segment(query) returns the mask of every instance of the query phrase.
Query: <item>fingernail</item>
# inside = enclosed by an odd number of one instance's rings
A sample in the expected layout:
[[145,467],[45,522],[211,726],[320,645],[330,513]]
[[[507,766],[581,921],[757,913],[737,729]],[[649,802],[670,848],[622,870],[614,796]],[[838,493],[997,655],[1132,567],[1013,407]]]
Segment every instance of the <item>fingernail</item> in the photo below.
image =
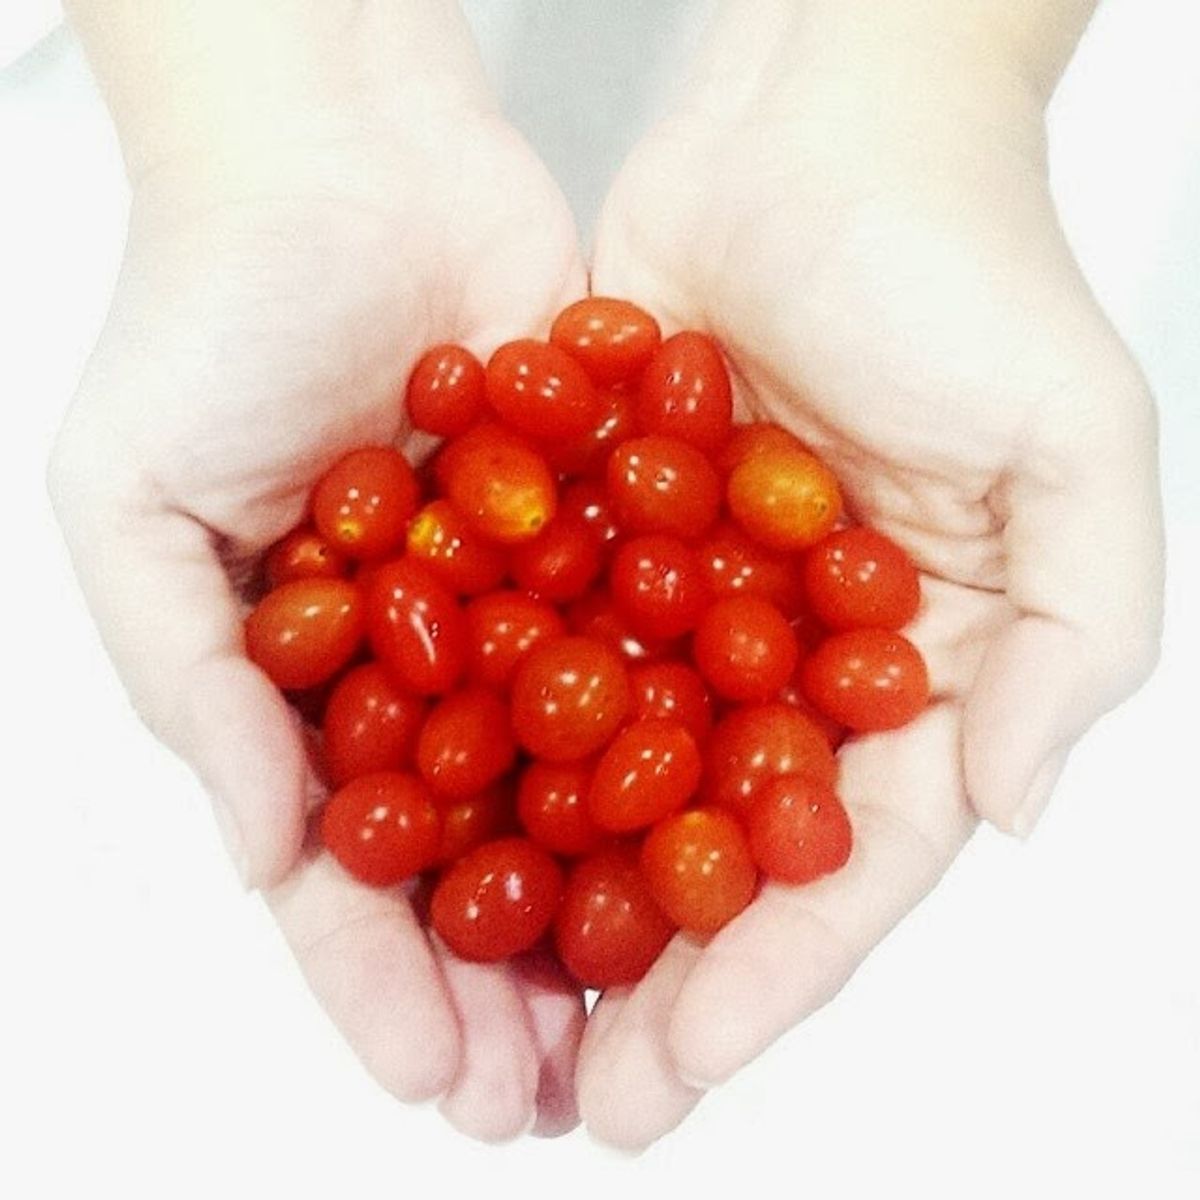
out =
[[1046,760],[1035,775],[1026,797],[1013,819],[1011,832],[1022,841],[1029,838],[1048,805],[1051,796],[1065,765],[1069,752],[1067,748],[1053,752]]
[[212,804],[215,820],[222,839],[242,885],[245,890],[252,890],[249,872],[249,861],[244,839],[240,827],[232,810],[224,800],[219,797],[213,797]]

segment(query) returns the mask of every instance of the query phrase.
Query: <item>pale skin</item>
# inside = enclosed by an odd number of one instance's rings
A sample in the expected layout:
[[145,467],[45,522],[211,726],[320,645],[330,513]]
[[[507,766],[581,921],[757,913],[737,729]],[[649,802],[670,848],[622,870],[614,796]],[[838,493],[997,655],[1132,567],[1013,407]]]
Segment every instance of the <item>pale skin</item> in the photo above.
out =
[[129,246],[111,315],[54,454],[51,488],[92,612],[141,715],[202,777],[247,886],[262,888],[313,989],[371,1072],[401,1100],[437,1099],[454,1126],[486,1141],[570,1129],[578,1111],[596,1138],[636,1150],[673,1128],[702,1096],[832,996],[871,948],[935,883],[981,819],[1023,836],[1032,829],[1074,740],[1148,674],[1158,653],[1162,560],[1153,406],[1136,367],[1089,294],[1060,233],[1046,183],[1042,108],[1089,15],[1091,4],[731,0],[721,7],[677,109],[652,131],[617,178],[598,227],[591,290],[642,302],[668,326],[709,329],[729,351],[742,407],[792,426],[843,478],[851,510],[904,543],[924,573],[925,604],[912,634],[930,662],[937,703],[908,729],[854,741],[841,750],[841,788],[856,828],[856,849],[844,872],[799,890],[772,887],[706,946],[679,935],[639,986],[607,992],[585,1025],[579,994],[551,965],[465,967],[426,939],[404,897],[364,889],[302,845],[305,813],[321,796],[287,705],[241,654],[238,575],[301,515],[307,489],[339,452],[363,441],[405,438],[395,397],[423,345],[456,338],[484,354],[505,338],[544,330],[554,311],[586,290],[585,268],[563,199],[536,159],[494,110],[462,21],[450,3],[161,3],[152,22],[135,0],[77,0],[70,5],[113,109],[134,188]]

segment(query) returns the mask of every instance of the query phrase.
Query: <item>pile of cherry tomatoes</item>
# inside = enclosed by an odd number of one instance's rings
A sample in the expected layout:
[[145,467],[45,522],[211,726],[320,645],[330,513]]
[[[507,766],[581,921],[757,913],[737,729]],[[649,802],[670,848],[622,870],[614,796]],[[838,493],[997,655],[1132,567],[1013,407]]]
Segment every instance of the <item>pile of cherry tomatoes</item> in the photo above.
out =
[[836,791],[836,747],[849,734],[897,728],[928,704],[928,675],[920,654],[900,632],[920,606],[919,576],[903,551],[879,533],[846,521],[837,479],[796,437],[774,424],[733,425],[731,381],[718,346],[700,332],[663,338],[651,315],[625,301],[592,297],[565,309],[546,342],[526,338],[499,347],[485,366],[460,345],[436,345],[416,365],[405,394],[411,426],[443,440],[419,468],[390,446],[363,447],[336,461],[313,490],[307,522],[271,549],[264,566],[268,589],[245,623],[248,655],[319,724],[319,764],[332,792],[317,821],[321,841],[352,876],[384,888],[422,877],[432,929],[463,959],[494,962],[551,938],[562,963],[581,983],[598,988],[639,979],[677,929],[711,935],[750,904],[762,877],[800,886],[840,868],[851,854],[852,826]]

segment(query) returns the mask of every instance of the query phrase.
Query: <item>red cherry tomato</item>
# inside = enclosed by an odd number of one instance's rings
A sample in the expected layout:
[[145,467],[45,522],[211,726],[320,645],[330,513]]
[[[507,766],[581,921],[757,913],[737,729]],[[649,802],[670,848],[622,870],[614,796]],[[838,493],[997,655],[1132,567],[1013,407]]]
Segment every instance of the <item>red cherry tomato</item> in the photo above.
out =
[[483,366],[474,355],[461,346],[445,343],[434,346],[423,355],[416,365],[408,382],[406,394],[407,411],[414,428],[441,437],[455,437],[463,433],[479,420],[485,409],[485,374]]
[[438,796],[463,801],[495,782],[513,766],[517,750],[508,726],[508,709],[502,701],[487,689],[474,686],[441,699],[430,712],[420,733],[417,748],[417,762],[421,775]]
[[625,668],[616,653],[601,643],[585,637],[567,636],[535,646],[518,666],[512,687],[511,710],[513,728],[520,743],[534,756],[554,762],[585,758],[605,745],[624,719],[629,705],[629,687]]
[[727,475],[745,459],[757,455],[765,450],[791,452],[805,449],[800,440],[782,427],[770,422],[754,422],[735,426],[729,439],[721,450],[716,462],[722,474]]
[[368,663],[352,669],[336,685],[326,704],[323,721],[323,758],[331,783],[339,785],[359,776],[385,770],[396,770],[411,764],[419,731],[425,715],[425,705],[422,700],[397,688],[385,670],[377,663]]
[[809,601],[817,618],[830,629],[839,631],[856,628],[900,629],[915,617],[920,601],[920,584],[916,570],[905,552],[887,537],[869,528],[857,527],[833,532],[809,550],[804,561],[804,580]]
[[736,597],[713,603],[699,622],[693,642],[693,655],[697,668],[714,691],[724,698],[737,701],[763,701],[775,695],[788,681],[796,667],[799,651],[795,636],[786,619],[773,605],[756,597]]
[[511,576],[519,586],[543,600],[559,603],[575,599],[583,595],[599,575],[602,565],[601,549],[591,529],[580,519],[560,514],[543,529],[536,538],[512,549],[509,561]]
[[801,713],[820,729],[831,749],[835,750],[845,741],[847,734],[845,727],[816,708],[808,699],[803,690],[801,678],[806,660],[802,659],[791,679],[779,693],[777,700]]
[[639,867],[637,851],[630,846],[605,850],[576,864],[570,873],[555,920],[555,945],[562,964],[584,987],[605,988],[635,983],[644,975],[668,943],[675,930],[652,897]]
[[710,599],[697,553],[677,538],[666,535],[644,535],[631,539],[618,549],[612,562],[609,584],[614,604],[636,632],[653,638],[670,639],[691,631],[699,621]]
[[742,459],[728,477],[727,500],[734,518],[756,540],[768,547],[783,551],[801,550],[813,545],[832,530],[843,510],[837,479],[822,462],[803,449],[765,448]]
[[407,558],[382,565],[370,573],[367,596],[367,628],[372,650],[399,686],[422,696],[449,692],[462,676],[465,665],[467,638],[465,615],[454,597],[423,564]]
[[652,357],[660,341],[660,329],[653,316],[626,300],[594,296],[580,300],[564,309],[555,320],[550,333],[550,341],[578,361],[597,384],[606,385],[634,382]]
[[466,607],[468,633],[468,674],[475,682],[499,689],[508,688],[519,664],[534,646],[565,633],[564,624],[556,609],[542,601],[517,591],[497,591],[475,598]]
[[600,415],[601,402],[586,372],[572,357],[556,346],[533,339],[522,339],[500,346],[487,364],[487,399],[492,408],[506,424],[532,438],[544,440],[580,437],[596,426]]
[[768,782],[781,775],[803,775],[829,785],[834,783],[837,773],[836,759],[820,727],[801,712],[779,702],[739,707],[718,720],[707,745],[705,767],[705,800],[745,818],[756,796]]
[[313,520],[320,533],[342,553],[357,559],[378,559],[391,553],[402,544],[408,522],[419,505],[419,485],[412,468],[405,458],[394,449],[375,446],[352,451],[335,463],[316,485],[312,497]]
[[697,808],[667,816],[650,830],[641,848],[641,867],[651,894],[667,916],[681,928],[700,934],[712,934],[725,925],[751,902],[758,876],[740,824],[721,808]]
[[739,527],[724,520],[712,529],[698,550],[704,580],[713,597],[756,596],[769,601],[789,618],[801,611],[804,603],[803,581],[800,561],[793,556],[775,553],[761,546]]
[[700,753],[692,736],[680,722],[660,718],[633,723],[617,734],[599,759],[588,793],[588,808],[593,821],[601,828],[614,833],[624,833],[643,828],[685,805],[699,787],[702,770]]
[[694,446],[675,438],[652,436],[629,440],[616,448],[609,459],[606,478],[612,507],[619,525],[633,533],[668,533],[688,540],[700,537],[716,519],[720,504],[720,486],[718,476],[706,456]]
[[245,620],[245,644],[248,657],[265,672],[278,687],[285,689],[309,689],[332,677],[352,658],[363,637],[363,607],[358,588],[349,581],[317,578],[288,582],[268,593]]
[[820,710],[839,723],[855,731],[877,731],[898,728],[915,718],[929,702],[930,686],[926,665],[918,649],[900,634],[886,630],[863,629],[836,634],[825,640],[802,665],[801,678],[804,694]]
[[422,562],[447,588],[460,595],[473,595],[492,590],[500,584],[506,572],[505,554],[498,546],[485,540],[447,500],[435,500],[425,506],[413,519],[408,528],[406,546],[409,557]]
[[596,589],[576,602],[568,609],[567,622],[572,632],[600,641],[618,653],[625,662],[632,664],[660,660],[674,651],[676,643],[638,635],[633,630],[624,616],[616,608],[610,594],[603,590]]
[[560,515],[579,518],[593,534],[602,549],[611,547],[620,535],[621,531],[616,521],[606,488],[602,482],[590,480],[581,480],[568,486],[561,495],[559,509]]
[[630,395],[612,389],[602,393],[597,420],[593,427],[578,437],[544,443],[546,457],[554,469],[562,474],[572,476],[591,476],[603,474],[609,456],[613,448],[637,434],[634,401]]
[[632,666],[629,671],[631,698],[630,721],[660,718],[678,721],[691,733],[698,745],[703,745],[712,729],[713,720],[711,699],[702,679],[696,671],[685,663],[666,661],[644,663]]
[[395,772],[380,772],[353,779],[333,794],[322,813],[320,825],[322,842],[347,871],[364,882],[377,886],[393,886],[431,865],[437,853],[440,839],[440,818],[427,788],[416,776]]
[[647,366],[640,383],[637,412],[638,424],[644,433],[677,437],[710,454],[718,450],[730,436],[732,425],[732,394],[729,376],[720,351],[713,341],[702,333],[684,331],[666,339]]
[[765,785],[750,807],[746,821],[749,844],[757,866],[768,877],[784,883],[796,885],[807,883],[841,868],[849,858],[852,846],[852,830],[847,813],[830,785],[805,776],[787,775],[772,780]]
[[344,578],[348,571],[347,561],[324,536],[314,529],[303,527],[291,532],[273,546],[267,554],[264,567],[267,582],[272,588],[301,579],[320,578]]
[[563,889],[562,871],[550,855],[524,838],[510,837],[482,844],[448,867],[435,887],[430,906],[433,928],[456,955],[469,961],[496,962],[532,947],[551,924]]
[[446,866],[456,861],[478,846],[512,831],[514,825],[510,789],[500,783],[464,800],[441,806],[442,834],[434,866]]
[[523,772],[517,789],[517,815],[528,836],[539,845],[555,854],[573,857],[591,853],[610,839],[593,821],[587,808],[587,797],[595,763],[589,759],[575,762],[553,763],[534,761]]
[[555,482],[545,459],[523,439],[497,425],[485,424],[476,426],[447,446],[437,459],[434,471],[447,498],[483,536],[510,545],[531,539],[554,517],[556,506]]

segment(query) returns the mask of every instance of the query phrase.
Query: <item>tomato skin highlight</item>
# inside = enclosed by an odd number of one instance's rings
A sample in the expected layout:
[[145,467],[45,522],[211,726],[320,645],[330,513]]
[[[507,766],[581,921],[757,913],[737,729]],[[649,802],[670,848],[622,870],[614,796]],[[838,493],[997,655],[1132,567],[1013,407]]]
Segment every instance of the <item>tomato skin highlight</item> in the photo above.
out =
[[452,690],[464,672],[466,657],[466,620],[462,609],[451,592],[442,585],[424,565],[407,557],[377,567],[370,575],[366,605],[368,637],[374,653],[400,687],[419,695],[434,695]]
[[732,427],[732,391],[728,372],[720,351],[710,338],[700,333],[685,330],[666,339],[646,367],[639,387],[637,421],[644,433],[678,437],[711,456],[728,440]]
[[756,891],[757,873],[742,828],[734,817],[720,809],[700,807],[678,812],[657,823],[647,835],[641,849],[640,862],[649,890],[666,915],[679,927],[698,934],[713,934],[748,906]]
[[437,702],[426,719],[417,743],[417,764],[422,777],[437,796],[456,801],[466,800],[492,785],[513,766],[516,756],[516,746],[509,729],[509,709],[499,698],[485,688],[473,687],[449,695]]
[[482,844],[445,870],[434,890],[430,905],[433,928],[455,954],[466,961],[496,962],[531,948],[550,927],[563,889],[563,873],[551,856],[525,838],[509,837]]
[[501,590],[475,598],[466,607],[468,650],[468,675],[475,682],[497,689],[509,688],[519,664],[535,645],[560,636],[565,632],[563,620],[553,606],[519,591]]
[[389,447],[373,446],[351,451],[331,467],[314,488],[311,507],[315,527],[339,552],[356,559],[379,559],[392,553],[402,544],[408,522],[418,508],[420,488],[413,469],[403,455]]
[[483,366],[471,352],[456,344],[443,343],[431,347],[418,361],[409,379],[406,390],[406,408],[414,428],[441,437],[452,438],[464,433],[481,418],[485,409],[485,372]]
[[581,520],[560,514],[542,529],[536,538],[512,549],[510,556],[510,572],[517,585],[540,599],[560,603],[576,599],[585,593],[600,573],[602,566],[601,550],[592,531]]
[[699,555],[679,539],[666,535],[643,535],[631,539],[617,550],[610,569],[609,586],[614,604],[637,633],[660,639],[671,639],[690,632],[699,621],[710,598],[704,579]]
[[612,504],[604,484],[597,480],[581,480],[567,486],[561,496],[559,508],[560,515],[578,518],[591,532],[602,550],[611,549],[622,533],[612,508]]
[[442,819],[442,833],[434,865],[444,867],[456,861],[478,846],[513,832],[514,828],[510,790],[505,784],[498,784],[466,799],[439,805]]
[[485,540],[447,500],[434,500],[419,511],[409,524],[406,537],[406,549],[409,557],[423,563],[443,584],[457,595],[468,596],[496,589],[503,579],[506,571],[505,553],[498,546]]
[[919,650],[901,634],[888,630],[861,629],[832,635],[819,645],[802,666],[800,677],[805,695],[817,709],[849,729],[860,732],[882,731],[901,727],[919,715],[930,701],[930,685],[927,668]]
[[590,296],[570,305],[556,316],[550,335],[550,341],[578,361],[597,384],[609,386],[635,382],[659,346],[661,335],[658,323],[649,313],[628,301],[609,297]]
[[790,432],[771,422],[752,422],[734,426],[730,438],[722,448],[716,460],[716,465],[723,476],[728,476],[740,463],[765,451],[781,451],[788,453],[805,449],[802,442]]
[[379,772],[355,778],[333,793],[321,815],[320,828],[323,843],[346,870],[365,883],[383,887],[392,886],[425,869],[435,860],[441,835],[439,815],[426,786],[414,776],[397,772]]
[[519,742],[534,756],[554,763],[584,758],[603,747],[622,722],[629,707],[629,684],[624,666],[615,652],[593,639],[570,635],[535,646],[517,669],[512,688],[511,709],[513,728]]
[[577,863],[570,872],[554,923],[555,943],[560,960],[573,977],[586,987],[603,988],[634,983],[644,975],[668,943],[676,929],[652,898],[639,866],[637,851],[630,846],[604,850]]
[[348,562],[323,535],[313,528],[302,527],[292,531],[270,548],[264,561],[264,573],[270,588],[276,588],[284,583],[313,578],[345,578],[349,570]]
[[586,372],[572,357],[554,345],[527,338],[504,344],[495,351],[486,367],[487,397],[489,405],[507,425],[531,438],[545,441],[583,436],[597,424],[601,409],[601,400]]
[[312,578],[289,582],[267,593],[245,620],[244,635],[247,655],[279,687],[286,690],[309,689],[328,680],[352,658],[363,638],[363,605],[357,586],[345,580]]
[[607,833],[596,825],[590,815],[587,800],[595,765],[592,760],[560,763],[531,762],[522,773],[517,792],[517,815],[528,836],[545,849],[560,856],[575,857],[595,852],[609,840]]
[[597,419],[591,428],[578,437],[543,443],[544,452],[550,465],[563,475],[578,477],[602,476],[609,456],[615,447],[635,436],[637,432],[634,398],[626,393],[610,389],[601,394]]
[[786,884],[801,885],[836,871],[846,864],[851,852],[853,839],[851,823],[845,809],[830,785],[804,776],[786,775],[771,780],[753,801],[746,818],[747,837],[755,863],[767,877]]
[[784,616],[772,604],[754,597],[736,597],[717,602],[709,607],[697,627],[693,643],[693,656],[700,673],[716,693],[726,699],[737,701],[765,701],[779,692],[793,674],[800,655],[795,635]]
[[842,631],[857,628],[899,629],[912,620],[920,605],[920,584],[918,574],[907,554],[894,542],[874,530],[864,527],[854,527],[832,533],[807,551],[804,564],[804,584],[813,613],[829,630]]
[[335,686],[326,704],[322,725],[323,736],[322,757],[331,782],[339,786],[358,776],[388,770],[398,770],[411,764],[419,732],[425,717],[426,705],[421,699],[397,688],[386,671],[377,663],[366,663],[350,670]]
[[661,533],[673,535],[687,541],[700,537],[715,521],[720,507],[720,482],[715,470],[704,453],[691,444],[676,438],[660,436],[647,436],[629,440],[616,448],[609,459],[606,474],[607,489],[614,514],[620,526],[631,533]]
[[743,459],[729,474],[726,492],[729,508],[734,518],[750,536],[768,548],[783,551],[799,551],[813,545],[832,530],[842,512],[841,494],[836,478],[823,463],[804,449],[763,448]]
[[631,721],[659,718],[678,721],[690,732],[698,745],[703,745],[711,732],[713,724],[713,708],[711,698],[701,676],[687,663],[673,661],[642,663],[629,667],[631,706],[627,719]]
[[685,805],[698,789],[702,772],[702,760],[694,739],[682,723],[663,719],[651,719],[630,724],[616,735],[600,757],[588,791],[588,810],[596,826],[613,833],[627,833],[650,825]]
[[701,573],[706,586],[713,597],[755,596],[773,603],[785,616],[791,618],[800,612],[805,604],[802,564],[797,557],[770,551],[759,544],[733,522],[721,521],[709,532],[698,548]]
[[610,594],[604,590],[596,588],[570,606],[567,612],[568,626],[572,632],[597,640],[616,652],[629,665],[660,660],[673,653],[678,643],[640,635],[633,630],[622,613],[618,611]]

